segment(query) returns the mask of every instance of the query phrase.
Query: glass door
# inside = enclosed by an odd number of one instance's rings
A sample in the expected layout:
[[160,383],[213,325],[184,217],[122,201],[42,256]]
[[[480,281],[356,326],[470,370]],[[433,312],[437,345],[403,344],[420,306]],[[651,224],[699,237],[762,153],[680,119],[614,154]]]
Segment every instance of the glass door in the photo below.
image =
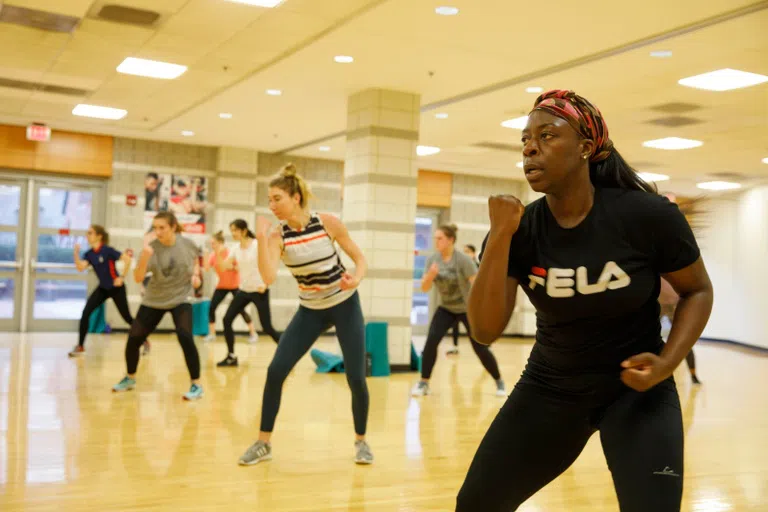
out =
[[411,318],[412,331],[413,335],[426,335],[434,306],[430,304],[430,297],[434,293],[421,291],[421,281],[424,271],[425,263],[434,250],[433,243],[433,237],[439,221],[439,211],[419,208],[416,213],[415,224],[413,291]]
[[32,198],[34,202],[30,240],[28,315],[27,329],[31,331],[70,331],[77,330],[79,320],[89,292],[88,272],[77,272],[73,259],[74,245],[79,244],[82,251],[88,250],[86,232],[92,223],[103,224],[104,208],[104,188],[99,185],[84,185],[67,182],[35,180]]
[[27,180],[0,179],[0,331],[20,331],[22,314],[21,301],[24,265],[23,264],[23,237],[25,221],[27,190]]

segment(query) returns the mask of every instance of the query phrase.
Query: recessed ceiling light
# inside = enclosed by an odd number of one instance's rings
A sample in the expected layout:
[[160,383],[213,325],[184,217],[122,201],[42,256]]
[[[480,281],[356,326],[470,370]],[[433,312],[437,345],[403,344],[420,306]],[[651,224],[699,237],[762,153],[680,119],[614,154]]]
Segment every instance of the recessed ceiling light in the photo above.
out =
[[544,91],[543,87],[527,87],[526,90],[527,93],[540,93]]
[[285,0],[227,0],[234,3],[239,3],[261,7],[270,8],[274,8],[280,4]]
[[113,120],[119,120],[126,116],[127,112],[126,110],[108,107],[84,104],[79,104],[72,109],[72,114],[77,116]]
[[318,147],[318,150],[323,152],[327,152],[331,150],[332,149],[328,146],[322,146]]
[[219,116],[220,118],[225,119],[230,119],[234,116],[230,113],[220,113]]
[[128,57],[117,67],[117,71],[121,73],[152,78],[163,79],[174,79],[179,77],[187,70],[187,66],[144,59]]
[[673,55],[672,51],[668,50],[660,50],[656,51],[652,51],[650,52],[650,56],[656,58],[668,58],[672,56]]
[[645,172],[641,172],[637,174],[641,179],[647,182],[666,181],[670,179],[668,175],[653,173]]
[[731,182],[717,181],[712,181],[708,182],[697,183],[697,187],[701,189],[708,190],[718,191],[727,190],[732,190],[741,188],[741,184]]
[[449,117],[448,113],[436,113],[435,116],[435,118],[440,119],[445,119]]
[[282,93],[282,91],[277,89],[267,89],[266,92],[266,94],[274,96],[280,96]]
[[643,146],[646,147],[665,150],[681,150],[694,148],[702,146],[703,142],[695,140],[673,137],[665,138],[647,141],[643,142]]
[[528,120],[528,116],[524,116],[516,118],[507,120],[501,123],[501,126],[508,128],[518,129],[521,130],[525,128]]
[[427,156],[436,154],[440,152],[440,148],[436,147],[418,145],[416,151],[418,156]]
[[524,168],[524,163],[521,161],[516,164],[516,167],[521,168],[521,169]]
[[351,56],[342,55],[338,55],[334,57],[335,62],[340,63],[352,63],[355,59]]
[[447,6],[440,6],[435,9],[436,13],[440,15],[447,16],[451,16],[455,15],[459,13],[459,9],[455,7]]
[[185,130],[181,132],[182,137],[183,136],[188,137],[194,136],[195,134],[193,131]]
[[768,81],[768,76],[726,68],[690,77],[684,78],[678,81],[679,84],[684,86],[713,91],[724,91],[747,87],[763,83]]
[[768,164],[768,158],[763,158],[762,161],[763,162],[761,163]]

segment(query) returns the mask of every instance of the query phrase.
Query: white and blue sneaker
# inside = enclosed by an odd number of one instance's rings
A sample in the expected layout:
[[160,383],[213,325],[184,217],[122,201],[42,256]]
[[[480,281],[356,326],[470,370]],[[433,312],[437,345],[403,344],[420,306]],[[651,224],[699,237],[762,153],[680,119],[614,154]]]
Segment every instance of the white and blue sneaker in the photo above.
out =
[[126,376],[117,384],[112,388],[113,392],[119,392],[126,391],[134,389],[136,384],[136,380]]
[[202,398],[203,394],[203,389],[200,385],[196,384],[192,384],[189,391],[183,395],[183,398],[188,401],[198,400],[198,399]]

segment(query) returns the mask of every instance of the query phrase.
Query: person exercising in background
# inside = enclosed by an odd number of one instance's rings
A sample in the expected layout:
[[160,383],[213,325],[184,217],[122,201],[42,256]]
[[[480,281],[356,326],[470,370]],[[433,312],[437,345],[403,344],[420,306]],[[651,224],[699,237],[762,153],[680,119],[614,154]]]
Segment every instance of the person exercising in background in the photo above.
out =
[[[457,319],[452,328],[453,348],[449,349],[446,353],[448,355],[458,355],[459,352],[458,347],[459,336],[460,334],[459,327],[460,321]],[[463,252],[471,258],[475,265],[479,267],[479,263],[476,256],[476,247],[471,244],[466,244],[463,248]]]

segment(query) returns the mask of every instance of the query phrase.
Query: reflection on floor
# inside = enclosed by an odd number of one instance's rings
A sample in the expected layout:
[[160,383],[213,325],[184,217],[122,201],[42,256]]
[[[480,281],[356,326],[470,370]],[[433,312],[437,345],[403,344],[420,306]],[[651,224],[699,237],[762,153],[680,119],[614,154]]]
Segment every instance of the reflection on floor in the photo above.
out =
[[[152,353],[140,362],[138,389],[126,394],[112,394],[109,389],[124,375],[124,335],[90,336],[85,357],[72,360],[65,355],[75,342],[75,334],[0,335],[0,508],[4,511],[154,510],[365,511],[449,511],[477,444],[502,402],[465,339],[461,339],[459,356],[445,356],[449,341],[443,343],[434,376],[431,396],[416,400],[408,395],[417,374],[368,379],[372,399],[368,431],[377,462],[371,467],[354,466],[350,398],[343,375],[315,375],[313,362],[306,356],[287,380],[274,438],[274,461],[252,467],[242,468],[235,463],[257,433],[264,377],[276,345],[263,338],[256,345],[237,344],[240,368],[216,369],[215,364],[225,353],[223,339],[213,344],[200,344],[205,398],[191,404],[180,399],[189,382],[180,347],[169,335],[154,336]],[[696,347],[703,387],[692,387],[684,367],[677,373],[687,432],[684,510],[700,512],[763,510],[768,500],[768,412],[765,400],[767,357],[719,345],[701,343]],[[525,512],[542,511],[597,512],[618,510],[606,464],[596,435],[574,466],[520,509]],[[510,388],[525,363],[531,343],[505,340],[493,347]],[[336,344],[327,338],[316,347],[334,352]]]

